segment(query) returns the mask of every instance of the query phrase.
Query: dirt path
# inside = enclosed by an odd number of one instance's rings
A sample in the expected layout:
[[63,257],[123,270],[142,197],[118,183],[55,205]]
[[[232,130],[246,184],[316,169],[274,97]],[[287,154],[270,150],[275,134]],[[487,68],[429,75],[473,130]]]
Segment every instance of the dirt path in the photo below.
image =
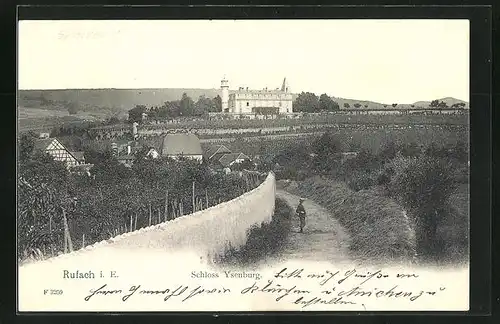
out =
[[[277,256],[280,259],[294,259],[307,260],[326,261],[338,263],[349,262],[348,252],[349,242],[349,236],[338,222],[338,221],[331,216],[329,211],[318,204],[311,200],[307,199],[303,203],[307,213],[306,224],[304,229],[304,233],[299,233],[299,219],[294,213],[292,216],[292,230],[282,250]],[[295,211],[300,197],[278,189],[277,197],[285,200],[287,204]]]

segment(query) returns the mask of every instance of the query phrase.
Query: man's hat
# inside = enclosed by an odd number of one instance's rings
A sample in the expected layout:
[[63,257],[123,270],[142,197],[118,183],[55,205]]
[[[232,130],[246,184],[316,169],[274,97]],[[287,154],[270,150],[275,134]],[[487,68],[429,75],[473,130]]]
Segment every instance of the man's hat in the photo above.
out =
[[305,198],[299,198],[299,201],[305,201]]

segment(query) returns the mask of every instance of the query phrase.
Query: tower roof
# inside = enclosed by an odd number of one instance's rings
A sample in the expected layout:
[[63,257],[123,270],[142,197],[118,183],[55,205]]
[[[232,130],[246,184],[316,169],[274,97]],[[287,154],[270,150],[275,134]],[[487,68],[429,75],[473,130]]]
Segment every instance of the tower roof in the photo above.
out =
[[286,79],[286,77],[285,77],[282,84],[281,91],[287,91],[288,85]]

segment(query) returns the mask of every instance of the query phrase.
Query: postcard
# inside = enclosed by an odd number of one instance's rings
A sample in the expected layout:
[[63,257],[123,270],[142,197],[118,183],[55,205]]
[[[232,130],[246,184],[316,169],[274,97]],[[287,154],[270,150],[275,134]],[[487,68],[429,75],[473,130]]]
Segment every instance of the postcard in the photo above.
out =
[[20,20],[18,26],[18,82],[17,211],[18,311],[23,312],[127,312],[404,311],[467,311],[469,307],[469,20],[276,19],[248,20]]

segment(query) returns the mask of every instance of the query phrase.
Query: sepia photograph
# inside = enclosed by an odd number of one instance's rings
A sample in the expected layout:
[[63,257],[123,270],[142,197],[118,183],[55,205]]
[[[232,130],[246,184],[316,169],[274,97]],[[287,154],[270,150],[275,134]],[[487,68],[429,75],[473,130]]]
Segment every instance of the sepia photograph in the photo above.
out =
[[18,21],[17,162],[17,213],[18,311],[23,312],[146,312],[383,311],[469,311],[469,147],[469,21],[465,19],[244,19],[209,20],[22,20]]

